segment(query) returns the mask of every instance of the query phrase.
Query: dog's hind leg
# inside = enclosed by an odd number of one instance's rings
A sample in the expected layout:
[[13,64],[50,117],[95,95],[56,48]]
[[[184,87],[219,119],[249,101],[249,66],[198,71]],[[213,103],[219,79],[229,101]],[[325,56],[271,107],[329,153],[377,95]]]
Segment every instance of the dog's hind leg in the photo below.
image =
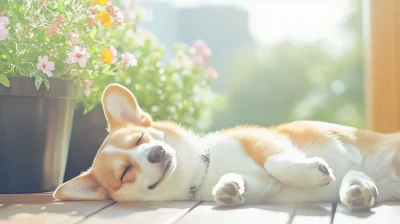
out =
[[360,210],[369,209],[374,206],[378,196],[378,190],[375,183],[369,176],[362,172],[358,171],[349,171],[342,180],[339,192],[340,200],[345,206],[351,210]]
[[324,159],[318,157],[306,158],[303,154],[291,152],[287,153],[283,152],[272,156],[265,162],[264,167],[268,173],[280,181],[284,184],[288,186],[298,187],[313,186],[324,186],[335,180],[334,176],[331,169]]

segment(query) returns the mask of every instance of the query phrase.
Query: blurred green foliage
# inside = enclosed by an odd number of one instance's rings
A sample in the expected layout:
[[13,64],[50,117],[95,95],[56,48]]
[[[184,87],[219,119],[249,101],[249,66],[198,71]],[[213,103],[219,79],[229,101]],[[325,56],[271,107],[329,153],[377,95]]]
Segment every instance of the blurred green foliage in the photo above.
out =
[[214,130],[239,124],[273,125],[294,120],[316,120],[330,122],[364,128],[365,126],[363,75],[364,75],[364,55],[362,31],[362,15],[361,0],[353,2],[353,10],[346,19],[343,28],[349,36],[349,42],[345,51],[339,55],[331,54],[319,44],[296,44],[288,42],[284,42],[267,49],[259,46],[248,47],[245,51],[241,50],[230,63],[232,67],[227,71],[221,71],[232,76],[228,84],[229,88],[227,92],[227,107],[216,115],[210,130]]
[[[211,89],[210,85],[213,79],[208,73],[212,66],[207,59],[197,64],[193,61],[199,56],[195,46],[177,42],[171,55],[167,54],[164,46],[151,31],[147,30],[138,24],[141,15],[136,8],[125,8],[116,0],[113,4],[125,10],[130,10],[130,15],[136,15],[135,20],[130,23],[126,22],[126,26],[122,29],[110,29],[102,34],[101,38],[107,41],[107,45],[115,48],[118,55],[125,52],[132,53],[138,61],[136,66],[122,67],[113,63],[104,69],[116,71],[110,76],[104,75],[96,77],[91,88],[90,95],[86,96],[83,87],[80,91],[80,97],[79,106],[83,107],[83,112],[87,113],[97,107],[101,107],[101,97],[104,89],[111,83],[118,83],[126,87],[133,93],[142,109],[150,114],[154,120],[168,120],[176,122],[186,127],[199,130],[208,127],[213,113],[218,108],[213,105],[218,105],[222,98]],[[116,62],[121,61],[121,57],[117,56]]]

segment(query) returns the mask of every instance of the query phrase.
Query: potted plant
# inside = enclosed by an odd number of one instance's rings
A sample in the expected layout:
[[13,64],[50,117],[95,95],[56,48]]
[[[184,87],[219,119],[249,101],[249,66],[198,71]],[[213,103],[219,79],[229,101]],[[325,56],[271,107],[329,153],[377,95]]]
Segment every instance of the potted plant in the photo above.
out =
[[107,126],[101,106],[101,95],[105,87],[110,83],[120,83],[129,89],[134,93],[144,110],[149,111],[154,119],[172,120],[192,129],[199,130],[206,127],[211,120],[210,116],[214,108],[215,103],[220,97],[210,89],[211,81],[217,78],[217,71],[208,63],[211,56],[211,50],[204,41],[198,40],[190,46],[177,42],[172,55],[167,55],[164,45],[149,31],[140,26],[138,22],[143,14],[131,5],[117,5],[125,15],[124,28],[111,30],[105,34],[109,44],[102,54],[109,56],[107,62],[110,70],[116,70],[115,75],[97,77],[89,87],[85,95],[82,91],[79,100],[79,106],[76,110],[65,177],[64,181],[69,180],[89,168],[98,149],[107,134]]
[[64,1],[60,0],[50,1],[44,0],[32,1],[8,0],[0,4],[0,184],[0,193],[27,193],[49,191],[53,190],[62,183],[67,159],[72,124],[75,106],[80,92],[84,92],[90,81],[100,76],[114,75],[114,70],[108,70],[101,53],[106,41],[100,36],[112,29],[117,29],[121,26],[123,18],[118,15],[111,16],[107,14],[108,0],[74,0]]

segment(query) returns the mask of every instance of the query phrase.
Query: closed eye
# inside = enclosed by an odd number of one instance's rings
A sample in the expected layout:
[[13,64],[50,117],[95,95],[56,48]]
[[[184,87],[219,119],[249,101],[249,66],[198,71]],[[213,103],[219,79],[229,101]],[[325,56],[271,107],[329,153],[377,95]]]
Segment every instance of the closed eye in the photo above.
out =
[[128,171],[133,167],[129,165],[130,166],[127,166],[121,176],[120,180],[122,183],[123,178]]
[[[120,178],[121,183],[125,175],[132,167],[131,165],[128,165],[123,172]],[[144,133],[142,133],[140,137],[136,143],[136,146],[139,145],[144,135]]]
[[136,144],[136,146],[139,145],[144,135],[144,133],[142,133]]

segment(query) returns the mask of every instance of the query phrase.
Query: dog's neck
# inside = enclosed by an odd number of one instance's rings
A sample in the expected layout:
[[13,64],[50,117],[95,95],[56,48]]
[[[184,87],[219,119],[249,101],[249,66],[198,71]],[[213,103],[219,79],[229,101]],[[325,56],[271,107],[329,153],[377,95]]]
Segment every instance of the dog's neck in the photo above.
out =
[[207,174],[210,161],[209,154],[209,150],[202,137],[201,137],[190,131],[181,129],[181,136],[178,137],[174,135],[166,135],[164,140],[176,150],[177,166],[175,173],[168,185],[167,188],[173,189],[173,193],[168,193],[168,197],[178,200],[184,200],[193,199],[197,191],[202,184]]
[[210,163],[210,151],[211,150],[207,149],[198,157],[198,161],[199,167],[198,165],[197,170],[191,182],[190,189],[189,187],[188,199],[191,200],[194,198],[199,187],[203,184],[204,180],[206,177]]

